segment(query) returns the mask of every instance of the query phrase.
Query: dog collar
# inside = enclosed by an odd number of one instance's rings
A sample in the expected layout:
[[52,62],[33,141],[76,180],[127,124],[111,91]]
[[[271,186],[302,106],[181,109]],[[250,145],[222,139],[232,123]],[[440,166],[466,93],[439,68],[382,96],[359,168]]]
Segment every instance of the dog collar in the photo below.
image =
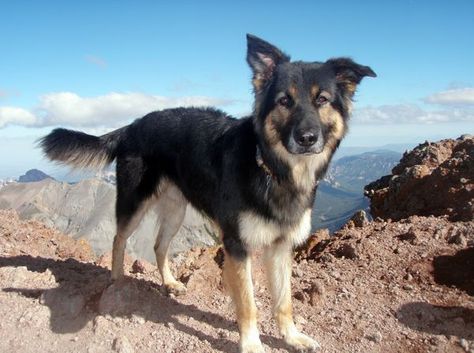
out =
[[270,177],[271,179],[275,179],[274,175],[271,170],[265,163],[263,159],[260,147],[257,144],[256,149],[256,162],[258,166],[259,167],[266,173],[267,177]]

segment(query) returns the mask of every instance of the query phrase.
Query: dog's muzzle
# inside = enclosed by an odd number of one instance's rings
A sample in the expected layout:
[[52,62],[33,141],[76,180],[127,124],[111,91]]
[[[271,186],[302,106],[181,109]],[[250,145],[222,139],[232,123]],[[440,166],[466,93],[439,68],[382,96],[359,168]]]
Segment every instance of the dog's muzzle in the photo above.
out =
[[307,129],[295,129],[291,135],[288,145],[288,149],[290,153],[297,154],[314,154],[322,152],[324,145],[324,138],[321,129],[313,128]]

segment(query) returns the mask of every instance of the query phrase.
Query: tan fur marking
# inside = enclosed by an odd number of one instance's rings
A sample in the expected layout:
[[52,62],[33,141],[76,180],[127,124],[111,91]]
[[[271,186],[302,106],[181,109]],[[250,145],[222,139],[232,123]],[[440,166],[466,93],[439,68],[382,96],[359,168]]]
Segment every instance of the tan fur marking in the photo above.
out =
[[331,148],[338,140],[342,139],[345,133],[345,126],[343,118],[340,113],[333,108],[328,104],[326,104],[319,109],[320,119],[323,124],[330,128],[330,135],[328,141],[325,142],[331,144]]
[[252,83],[256,92],[260,91],[263,86],[263,82],[265,82],[261,78],[256,76],[252,81]]
[[357,86],[357,84],[353,82],[348,81],[348,82],[345,83],[346,89],[352,94],[354,94],[356,90]]
[[126,241],[133,233],[140,223],[143,217],[146,213],[149,207],[149,202],[144,202],[141,207],[137,210],[133,216],[128,222],[127,224],[117,224],[117,232],[114,238],[113,244],[112,257],[112,265],[111,276],[113,280],[118,280],[122,278],[124,274],[124,256],[126,245]]
[[288,91],[293,98],[296,98],[298,94],[298,92],[296,86],[292,85],[290,86]]
[[245,347],[250,346],[261,346],[257,326],[257,311],[254,299],[252,279],[251,278],[251,266],[250,257],[243,260],[238,260],[225,253],[223,273],[223,281],[232,299],[235,306],[236,313],[240,334],[240,345],[241,351],[246,351]]
[[280,242],[267,248],[264,254],[264,260],[269,287],[273,303],[273,313],[278,325],[281,334],[286,342],[297,350],[308,350],[313,351],[320,346],[317,342],[297,330],[293,320],[293,314],[291,298],[291,291],[292,253],[292,247],[291,243]]
[[273,145],[279,141],[280,141],[280,138],[272,118],[272,114],[270,113],[266,118],[264,124],[264,136],[269,145]]
[[179,230],[184,219],[188,202],[180,190],[175,184],[165,178],[159,185],[157,190],[157,194],[154,207],[157,214],[157,234],[154,248],[155,252],[157,265],[162,278],[162,283],[169,292],[176,295],[183,294],[186,290],[185,286],[174,278],[170,269],[168,261],[168,252],[170,244],[173,238]]
[[320,89],[318,85],[314,84],[311,88],[310,90],[310,94],[313,99],[317,97],[318,94]]

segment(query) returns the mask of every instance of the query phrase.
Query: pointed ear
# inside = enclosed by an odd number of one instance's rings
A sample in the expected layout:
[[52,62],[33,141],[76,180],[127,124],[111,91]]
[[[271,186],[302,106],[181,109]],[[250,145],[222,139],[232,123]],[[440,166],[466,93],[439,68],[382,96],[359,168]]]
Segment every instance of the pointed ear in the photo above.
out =
[[330,59],[325,63],[332,66],[334,71],[336,75],[336,79],[338,83],[344,85],[350,94],[354,94],[357,84],[359,84],[364,77],[375,77],[377,76],[373,70],[370,67],[357,64],[352,60],[348,58],[337,58],[335,59]]
[[259,38],[250,34],[247,34],[247,61],[253,72],[253,84],[256,92],[260,91],[265,85],[266,83],[270,81],[273,76],[274,70],[276,66],[284,62],[289,62],[291,58],[274,46]]

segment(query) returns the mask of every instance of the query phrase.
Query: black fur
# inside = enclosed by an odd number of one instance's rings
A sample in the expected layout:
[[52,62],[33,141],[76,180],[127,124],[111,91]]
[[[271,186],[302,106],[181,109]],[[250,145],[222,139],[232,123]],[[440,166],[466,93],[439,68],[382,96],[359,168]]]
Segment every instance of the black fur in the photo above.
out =
[[[175,183],[193,206],[216,221],[223,233],[223,241],[227,252],[237,258],[244,258],[248,251],[239,234],[239,215],[245,211],[250,211],[285,228],[297,224],[305,211],[313,206],[317,182],[327,168],[330,158],[314,172],[316,181],[309,187],[303,187],[292,176],[291,158],[315,158],[334,133],[332,125],[324,125],[321,121],[317,104],[305,96],[315,85],[328,93],[330,109],[339,112],[346,125],[352,93],[347,84],[358,84],[363,76],[376,76],[370,68],[356,64],[350,59],[333,59],[324,63],[290,62],[289,57],[275,47],[256,37],[248,36],[248,61],[253,71],[255,98],[254,115],[237,120],[216,109],[180,108],[153,112],[125,127],[100,137],[90,136],[81,132],[57,129],[40,141],[41,146],[49,159],[75,164],[71,157],[79,153],[89,157],[104,156],[107,164],[116,159],[117,175],[117,195],[116,214],[118,224],[128,222],[141,203],[154,194],[161,179],[165,177]],[[278,111],[283,110],[286,118],[273,123],[276,137],[286,149],[285,159],[265,134],[265,127]],[[305,133],[318,141],[309,147],[295,144],[293,140]],[[282,108],[277,105],[286,94],[290,100],[289,105]],[[255,158],[259,147],[265,168],[259,166]],[[295,86],[299,97],[289,97],[289,86]],[[337,147],[338,139],[331,148],[331,155]]]

